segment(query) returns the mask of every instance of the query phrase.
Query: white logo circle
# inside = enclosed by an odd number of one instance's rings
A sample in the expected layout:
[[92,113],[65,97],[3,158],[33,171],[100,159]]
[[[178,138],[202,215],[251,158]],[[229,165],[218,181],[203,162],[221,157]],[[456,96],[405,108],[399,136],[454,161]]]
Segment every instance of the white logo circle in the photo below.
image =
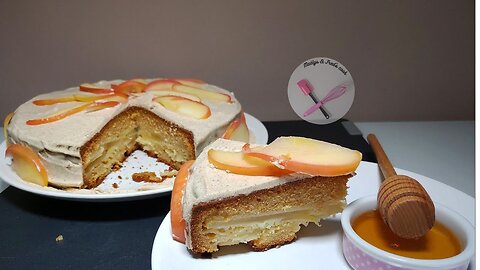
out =
[[288,86],[288,97],[291,106],[298,116],[309,122],[317,124],[328,124],[336,121],[342,118],[349,110],[353,102],[355,94],[355,88],[352,76],[345,66],[336,60],[324,57],[317,57],[305,61],[298,66],[291,75]]

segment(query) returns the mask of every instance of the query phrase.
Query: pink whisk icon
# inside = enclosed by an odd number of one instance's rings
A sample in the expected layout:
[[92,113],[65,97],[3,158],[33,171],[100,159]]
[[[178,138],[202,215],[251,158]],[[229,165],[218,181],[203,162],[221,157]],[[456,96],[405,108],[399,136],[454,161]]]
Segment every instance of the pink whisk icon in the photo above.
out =
[[330,119],[330,115],[324,110],[323,105],[329,102],[342,96],[347,91],[347,87],[344,85],[339,85],[332,89],[323,99],[319,101],[314,95],[311,87],[307,80],[304,79],[298,82],[297,84],[305,95],[309,95],[316,104],[309,108],[303,115],[304,117],[308,116],[318,109],[320,109],[326,118],[326,119]]

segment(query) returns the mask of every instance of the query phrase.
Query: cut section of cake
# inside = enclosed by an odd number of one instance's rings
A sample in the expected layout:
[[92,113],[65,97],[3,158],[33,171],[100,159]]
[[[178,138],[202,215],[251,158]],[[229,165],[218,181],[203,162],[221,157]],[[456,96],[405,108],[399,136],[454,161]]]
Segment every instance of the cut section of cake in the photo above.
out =
[[[342,211],[345,206],[345,197],[347,193],[347,181],[354,173],[361,159],[361,153],[336,145],[310,139],[295,137],[280,137],[268,146],[251,146],[241,142],[219,139],[206,148],[190,167],[182,167],[179,176],[186,178],[177,181],[185,185],[183,192],[173,190],[172,201],[181,201],[181,208],[172,203],[172,232],[175,240],[184,241],[188,248],[196,253],[213,253],[223,246],[247,243],[255,250],[260,251],[288,243],[296,239],[296,233],[304,226],[311,222],[318,225],[320,220]],[[316,175],[298,172],[302,168],[316,168]],[[314,154],[314,160],[301,160],[288,168],[300,156],[311,156]],[[259,157],[251,154],[266,151],[274,158]],[[179,216],[183,217],[183,221],[178,220]],[[179,228],[185,224],[185,229]],[[319,174],[326,171],[325,175]]]
[[93,188],[99,185],[112,170],[119,167],[129,154],[138,148],[176,169],[188,160],[195,159],[204,147],[224,134],[231,123],[242,115],[240,105],[231,92],[199,80],[189,79],[135,79],[131,80],[102,81],[95,83],[88,83],[75,87],[38,96],[18,107],[13,116],[5,121],[7,138],[12,144],[20,144],[31,149],[46,168],[49,186],[61,188]]

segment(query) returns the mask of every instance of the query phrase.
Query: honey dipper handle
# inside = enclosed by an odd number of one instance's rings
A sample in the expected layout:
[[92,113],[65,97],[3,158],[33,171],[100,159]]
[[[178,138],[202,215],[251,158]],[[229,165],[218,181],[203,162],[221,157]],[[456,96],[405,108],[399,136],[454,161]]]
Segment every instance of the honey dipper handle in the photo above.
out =
[[397,174],[391,163],[388,157],[384,151],[380,143],[374,134],[368,134],[367,139],[374,152],[379,166],[385,179],[386,179]]

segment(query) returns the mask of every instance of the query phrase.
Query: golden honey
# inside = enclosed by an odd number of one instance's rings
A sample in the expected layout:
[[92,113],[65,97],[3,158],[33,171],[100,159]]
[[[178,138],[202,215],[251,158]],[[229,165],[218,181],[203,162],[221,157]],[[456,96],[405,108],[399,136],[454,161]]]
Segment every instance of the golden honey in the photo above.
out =
[[431,230],[424,236],[418,239],[404,239],[399,237],[392,233],[388,226],[384,223],[378,211],[372,210],[362,214],[352,222],[352,226],[355,232],[363,239],[374,246],[385,251],[401,256],[418,259],[441,259],[451,257],[459,254],[462,250],[460,242],[453,233],[445,226],[438,222],[436,222]]

